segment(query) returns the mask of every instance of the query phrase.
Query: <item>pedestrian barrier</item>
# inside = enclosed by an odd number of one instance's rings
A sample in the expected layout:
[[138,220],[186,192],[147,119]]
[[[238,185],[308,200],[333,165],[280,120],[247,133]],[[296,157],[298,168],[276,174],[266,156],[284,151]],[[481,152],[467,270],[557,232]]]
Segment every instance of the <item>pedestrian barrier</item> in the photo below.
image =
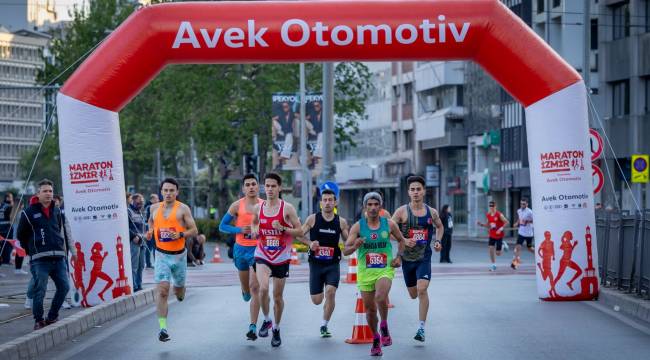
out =
[[365,344],[372,343],[373,339],[372,333],[371,329],[367,323],[365,311],[362,298],[360,292],[356,292],[355,318],[355,322],[353,326],[352,334],[351,338],[346,339],[345,342],[349,344]]
[[640,212],[634,212],[614,210],[605,210],[601,209],[596,212],[596,232],[598,244],[599,263],[598,270],[603,285],[639,295],[650,299],[650,210],[646,209]]
[[356,284],[357,282],[357,263],[358,265],[356,250],[348,259],[348,271],[346,277],[343,281],[343,282],[352,284]]
[[299,260],[296,248],[292,246],[291,253],[291,257],[290,264],[293,265],[300,265],[300,260]]
[[218,245],[214,247],[216,248],[215,249],[213,257],[211,261],[211,263],[219,263],[223,262],[223,261],[220,254],[220,249]]

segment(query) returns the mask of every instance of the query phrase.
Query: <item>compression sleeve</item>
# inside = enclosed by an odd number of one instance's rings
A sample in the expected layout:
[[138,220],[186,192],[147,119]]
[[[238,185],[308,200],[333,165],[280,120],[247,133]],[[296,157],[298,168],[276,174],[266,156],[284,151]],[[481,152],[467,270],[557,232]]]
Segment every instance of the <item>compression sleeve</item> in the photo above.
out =
[[241,228],[236,226],[232,226],[231,223],[234,218],[230,213],[226,213],[223,217],[220,223],[219,227],[219,231],[226,233],[232,233],[234,234],[241,233],[242,229]]

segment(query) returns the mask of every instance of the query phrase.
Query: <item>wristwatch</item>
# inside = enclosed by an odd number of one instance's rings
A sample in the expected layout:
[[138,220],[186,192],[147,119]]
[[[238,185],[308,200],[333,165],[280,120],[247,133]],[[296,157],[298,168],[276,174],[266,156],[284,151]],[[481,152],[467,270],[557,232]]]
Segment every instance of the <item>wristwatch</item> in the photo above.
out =
[[179,232],[179,238],[184,238],[184,232],[180,231],[182,232]]

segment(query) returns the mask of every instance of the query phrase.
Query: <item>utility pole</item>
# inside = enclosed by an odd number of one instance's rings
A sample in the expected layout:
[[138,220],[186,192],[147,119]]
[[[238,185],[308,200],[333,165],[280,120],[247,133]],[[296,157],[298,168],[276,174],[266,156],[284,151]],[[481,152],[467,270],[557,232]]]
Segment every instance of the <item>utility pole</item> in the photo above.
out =
[[304,63],[300,63],[299,67],[300,77],[300,94],[299,98],[300,104],[300,161],[302,174],[301,193],[301,199],[302,203],[301,210],[301,217],[303,221],[306,219],[310,211],[310,196],[309,189],[311,182],[311,176],[307,161],[307,133],[305,115],[306,107],[305,98],[306,94],[305,87],[305,67]]
[[196,196],[195,189],[195,176],[196,164],[195,143],[193,137],[190,137],[190,161],[191,165],[190,174],[190,208],[191,206],[193,216],[196,216],[196,204],[195,200]]
[[334,159],[334,102],[334,80],[333,82],[334,73],[333,62],[325,62],[323,65],[323,105],[322,154],[322,162],[321,183],[328,181],[333,180],[334,176],[333,157]]
[[546,16],[545,33],[545,39],[547,43],[547,44],[551,45],[550,32],[550,27],[551,15],[550,17],[551,5],[550,0],[545,0],[545,12]]
[[590,80],[590,51],[591,39],[590,35],[591,25],[591,16],[590,14],[591,0],[584,0],[583,29],[584,42],[583,63],[583,79],[589,95],[591,93]]

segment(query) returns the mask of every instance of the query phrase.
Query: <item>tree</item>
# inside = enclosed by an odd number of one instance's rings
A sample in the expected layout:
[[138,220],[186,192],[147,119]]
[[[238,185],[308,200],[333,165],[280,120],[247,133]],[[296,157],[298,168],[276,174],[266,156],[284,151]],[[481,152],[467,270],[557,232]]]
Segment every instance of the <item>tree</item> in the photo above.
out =
[[[245,64],[241,65],[173,65],[163,70],[120,114],[122,144],[125,167],[125,180],[140,191],[155,172],[155,153],[160,150],[164,172],[187,179],[190,169],[190,139],[194,139],[198,158],[209,167],[206,179],[207,205],[217,204],[222,214],[238,187],[235,183],[243,154],[252,152],[252,134],[259,134],[262,168],[266,158],[266,149],[270,149],[271,93],[298,90],[298,64]],[[67,28],[56,34],[51,49],[57,62],[48,65],[40,78],[45,84],[60,73],[59,81],[65,81],[93,48],[134,11],[135,6],[127,0],[96,0],[91,2],[88,11],[78,7],[73,10],[73,20]],[[354,145],[353,137],[358,130],[357,121],[362,118],[370,82],[368,69],[362,63],[338,63],[335,69],[335,102],[336,124],[335,131],[337,145]],[[60,178],[60,166],[58,162],[58,132],[54,128],[46,139],[37,166],[39,174]],[[306,64],[308,91],[320,91],[322,80],[321,64]],[[23,169],[28,170],[35,153],[24,156]]]

